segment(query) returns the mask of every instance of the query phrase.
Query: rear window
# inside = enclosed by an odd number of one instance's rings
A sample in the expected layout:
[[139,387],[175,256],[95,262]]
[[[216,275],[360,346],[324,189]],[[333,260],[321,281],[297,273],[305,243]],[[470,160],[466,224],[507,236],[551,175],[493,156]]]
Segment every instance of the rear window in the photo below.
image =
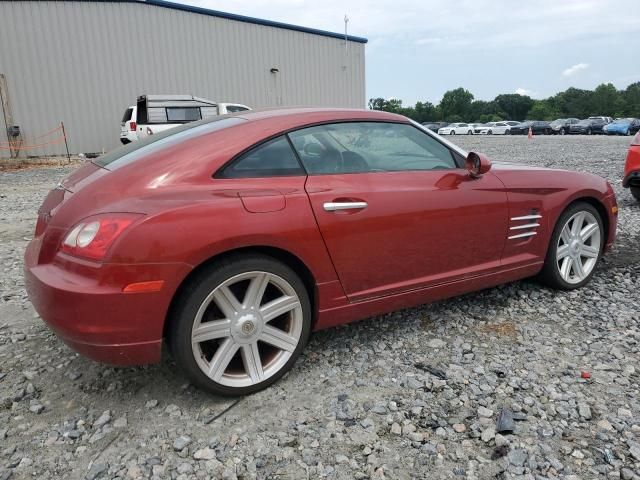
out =
[[170,122],[187,122],[196,121],[201,119],[201,113],[199,107],[167,107],[166,112],[167,120]]
[[199,136],[246,122],[246,120],[236,117],[227,117],[223,118],[208,119],[179,126],[163,132],[149,136],[142,140],[136,141],[115,149],[108,153],[93,160],[93,163],[101,167],[112,170],[136,161],[148,155],[166,148]]
[[128,108],[125,112],[122,119],[122,123],[124,123],[130,120],[133,110],[133,108]]

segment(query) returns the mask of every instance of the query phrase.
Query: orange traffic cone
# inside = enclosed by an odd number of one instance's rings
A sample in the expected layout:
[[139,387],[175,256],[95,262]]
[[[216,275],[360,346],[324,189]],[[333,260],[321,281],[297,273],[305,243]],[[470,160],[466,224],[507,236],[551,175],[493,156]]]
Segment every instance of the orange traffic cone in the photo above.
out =
[[532,128],[530,127],[528,131],[528,139],[532,139],[533,137]]

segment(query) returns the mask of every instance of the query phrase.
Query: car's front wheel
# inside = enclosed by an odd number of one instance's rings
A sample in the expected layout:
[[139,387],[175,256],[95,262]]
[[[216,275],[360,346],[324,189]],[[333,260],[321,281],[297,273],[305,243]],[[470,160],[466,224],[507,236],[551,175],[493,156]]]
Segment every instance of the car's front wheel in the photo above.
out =
[[631,186],[630,189],[630,191],[633,197],[638,201],[640,201],[640,187],[638,186]]
[[554,229],[548,249],[544,265],[540,275],[541,280],[550,287],[566,290],[576,289],[586,284],[592,276],[602,251],[604,236],[601,216],[593,206],[584,202],[577,202],[568,207],[561,215]]
[[451,130],[450,133],[450,135],[455,135],[456,134],[455,130]]
[[562,128],[559,130],[559,134],[561,135],[565,135],[565,130],[566,129]]
[[182,290],[170,317],[168,340],[170,350],[178,366],[194,384],[213,393],[225,395],[246,395],[267,387],[279,379],[293,366],[309,337],[312,317],[309,295],[300,277],[288,266],[268,256],[251,254],[231,257],[207,267],[195,275]]

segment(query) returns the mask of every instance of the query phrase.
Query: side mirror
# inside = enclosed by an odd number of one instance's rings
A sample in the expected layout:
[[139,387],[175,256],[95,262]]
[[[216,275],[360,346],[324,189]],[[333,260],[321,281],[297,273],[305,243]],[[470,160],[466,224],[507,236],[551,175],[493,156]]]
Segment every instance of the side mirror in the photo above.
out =
[[477,178],[488,172],[491,168],[491,162],[484,154],[480,153],[473,152],[469,152],[465,161],[465,165],[469,173],[472,178]]

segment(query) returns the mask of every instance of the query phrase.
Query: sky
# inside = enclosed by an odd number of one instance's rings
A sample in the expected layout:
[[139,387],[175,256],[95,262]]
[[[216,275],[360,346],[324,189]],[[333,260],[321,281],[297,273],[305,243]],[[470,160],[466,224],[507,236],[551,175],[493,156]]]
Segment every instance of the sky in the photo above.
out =
[[519,93],[542,99],[571,87],[592,89],[601,83],[612,82],[619,90],[640,79],[640,3],[636,0],[528,0],[519,2],[503,0],[246,0],[176,0],[180,3],[337,32],[344,32],[344,15],[349,16],[348,34],[369,38],[366,47],[366,97],[400,98],[406,106],[419,101],[439,102],[444,92],[462,86],[473,93],[476,99],[489,100],[502,93]]

